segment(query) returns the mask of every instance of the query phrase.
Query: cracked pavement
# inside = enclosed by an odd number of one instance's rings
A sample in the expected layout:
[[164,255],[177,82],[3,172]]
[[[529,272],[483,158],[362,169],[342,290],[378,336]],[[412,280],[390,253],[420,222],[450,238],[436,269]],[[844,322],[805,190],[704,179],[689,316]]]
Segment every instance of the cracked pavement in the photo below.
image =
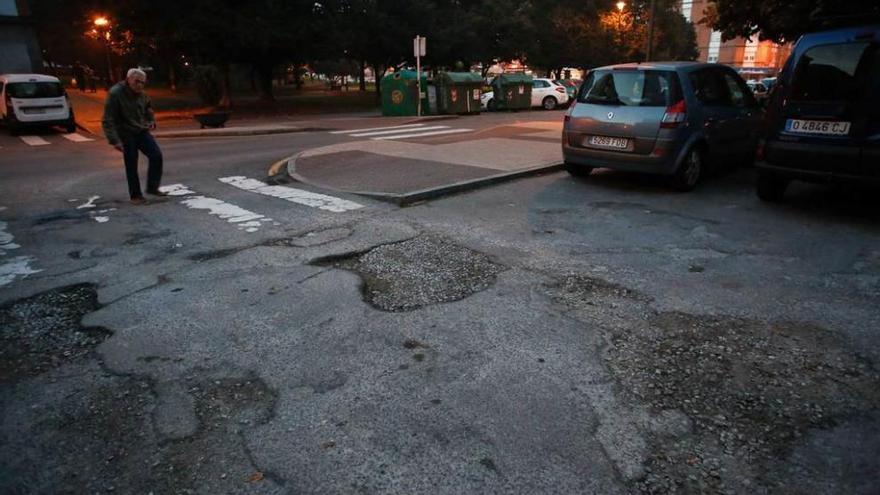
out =
[[[878,396],[880,261],[877,199],[809,186],[795,187],[787,206],[766,206],[753,197],[749,169],[722,177],[689,195],[671,193],[649,179],[602,172],[584,182],[559,173],[527,179],[402,209],[357,198],[366,208],[334,214],[226,188],[215,177],[259,173],[260,157],[324,138],[308,134],[217,141],[225,156],[206,168],[197,139],[166,145],[169,178],[278,221],[249,234],[170,200],[135,209],[116,200],[124,185],[111,155],[75,155],[64,166],[21,170],[0,166],[7,229],[40,271],[0,287],[3,357],[12,356],[0,382],[0,492],[18,493],[873,493],[880,460]],[[68,202],[95,193],[97,208],[117,207],[108,223],[98,223]]]

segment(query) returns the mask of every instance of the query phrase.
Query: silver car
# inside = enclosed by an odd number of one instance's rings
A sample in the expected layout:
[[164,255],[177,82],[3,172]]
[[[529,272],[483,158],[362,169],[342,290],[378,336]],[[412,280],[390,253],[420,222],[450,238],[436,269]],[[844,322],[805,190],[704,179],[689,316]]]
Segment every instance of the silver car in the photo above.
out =
[[708,168],[725,163],[749,163],[754,159],[762,113],[756,100],[746,84],[734,70],[724,65],[687,62],[624,64],[594,69],[587,75],[575,101],[566,114],[563,128],[562,149],[566,168],[572,175],[585,176],[598,167],[670,176],[672,187],[684,191],[692,190],[704,176]]

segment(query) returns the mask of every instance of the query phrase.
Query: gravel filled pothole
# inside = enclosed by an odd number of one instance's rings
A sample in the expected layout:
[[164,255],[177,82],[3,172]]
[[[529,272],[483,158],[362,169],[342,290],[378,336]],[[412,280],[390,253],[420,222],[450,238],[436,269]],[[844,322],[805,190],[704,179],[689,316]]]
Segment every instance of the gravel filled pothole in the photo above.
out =
[[0,382],[13,382],[28,376],[34,376],[84,356],[112,334],[108,329],[97,327],[83,327],[80,322],[83,316],[100,308],[95,286],[91,284],[79,284],[52,290],[8,303],[0,307]]
[[497,275],[507,268],[492,261],[486,255],[435,236],[423,235],[406,241],[378,246],[366,252],[325,260],[317,260],[315,264],[346,269],[357,273],[363,280],[362,290],[365,301],[378,309],[394,312],[414,310],[424,306],[461,300],[488,288],[494,284]]

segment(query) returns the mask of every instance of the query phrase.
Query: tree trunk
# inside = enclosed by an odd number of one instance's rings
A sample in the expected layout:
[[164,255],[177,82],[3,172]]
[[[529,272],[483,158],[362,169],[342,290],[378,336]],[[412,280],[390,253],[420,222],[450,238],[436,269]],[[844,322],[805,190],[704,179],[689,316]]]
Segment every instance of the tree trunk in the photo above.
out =
[[375,72],[375,78],[376,82],[375,86],[376,90],[376,98],[381,101],[381,83],[382,75],[384,75],[385,70],[385,66],[382,64],[375,63],[371,64]]
[[220,66],[222,74],[222,94],[218,107],[226,109],[230,109],[232,106],[230,82],[230,68],[228,63],[224,63]]
[[264,101],[270,102],[274,101],[273,86],[273,73],[274,65],[270,62],[262,62],[257,65],[257,70],[258,74],[260,99]]
[[172,91],[177,92],[177,78],[173,59],[168,62],[168,68],[169,86]]

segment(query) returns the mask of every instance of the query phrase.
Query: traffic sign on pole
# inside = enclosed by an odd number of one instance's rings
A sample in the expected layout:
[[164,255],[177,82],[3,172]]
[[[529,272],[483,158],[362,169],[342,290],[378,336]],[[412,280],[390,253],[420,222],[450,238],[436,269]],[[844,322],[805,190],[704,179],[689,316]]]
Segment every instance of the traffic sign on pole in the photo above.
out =
[[420,58],[426,54],[426,38],[417,35],[413,41],[413,45],[414,55],[416,59],[417,77],[416,76],[417,84],[417,115],[421,117],[421,111],[422,95]]

